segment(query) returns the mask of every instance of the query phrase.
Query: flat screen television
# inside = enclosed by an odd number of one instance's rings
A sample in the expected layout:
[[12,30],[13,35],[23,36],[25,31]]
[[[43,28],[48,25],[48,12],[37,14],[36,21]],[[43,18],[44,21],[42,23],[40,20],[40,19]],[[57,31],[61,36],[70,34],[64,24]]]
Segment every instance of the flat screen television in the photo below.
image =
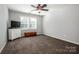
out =
[[18,21],[11,21],[11,28],[19,28],[20,26],[20,22]]

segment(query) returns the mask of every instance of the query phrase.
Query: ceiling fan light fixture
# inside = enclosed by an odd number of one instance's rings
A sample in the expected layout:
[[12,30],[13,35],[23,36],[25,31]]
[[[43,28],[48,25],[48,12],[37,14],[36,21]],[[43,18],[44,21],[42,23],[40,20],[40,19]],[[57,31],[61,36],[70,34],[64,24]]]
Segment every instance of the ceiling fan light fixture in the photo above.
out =
[[38,10],[38,13],[41,13],[41,10]]

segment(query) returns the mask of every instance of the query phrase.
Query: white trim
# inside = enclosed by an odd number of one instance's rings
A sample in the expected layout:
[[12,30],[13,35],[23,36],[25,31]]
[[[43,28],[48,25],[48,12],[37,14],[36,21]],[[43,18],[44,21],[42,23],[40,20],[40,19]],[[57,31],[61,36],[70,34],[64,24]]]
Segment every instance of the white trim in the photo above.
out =
[[[65,41],[75,44],[79,45],[79,43],[77,42],[72,41],[68,40],[64,40],[61,38],[57,38],[64,41]],[[58,37],[56,37],[46,34],[43,35],[47,35],[47,36],[56,38]]]
[[6,42],[0,50],[0,54],[1,53],[6,44]]

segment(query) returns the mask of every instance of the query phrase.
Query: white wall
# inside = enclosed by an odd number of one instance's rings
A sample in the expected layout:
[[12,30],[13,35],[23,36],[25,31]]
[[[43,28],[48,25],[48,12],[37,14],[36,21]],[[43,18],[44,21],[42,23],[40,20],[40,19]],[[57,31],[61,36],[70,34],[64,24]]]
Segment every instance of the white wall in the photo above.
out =
[[1,52],[7,41],[7,26],[8,14],[8,10],[6,6],[2,5],[0,5],[0,52]]
[[58,7],[56,6],[57,7],[53,6],[53,7],[49,13],[45,16],[44,15],[43,24],[43,30],[44,34],[48,35],[49,36],[61,39],[67,41],[72,42],[78,44],[79,44],[79,5],[61,5],[59,6],[58,4]]
[[[37,17],[37,29],[36,30],[30,29],[25,31],[30,31],[28,30],[33,31],[37,31],[38,34],[42,34],[42,16],[35,15],[31,14],[29,14],[17,11],[11,10],[9,10],[9,20],[11,21],[12,20],[16,21],[20,21],[20,16],[30,16]],[[9,25],[10,27],[10,24]],[[22,30],[22,32],[23,32],[23,31]]]

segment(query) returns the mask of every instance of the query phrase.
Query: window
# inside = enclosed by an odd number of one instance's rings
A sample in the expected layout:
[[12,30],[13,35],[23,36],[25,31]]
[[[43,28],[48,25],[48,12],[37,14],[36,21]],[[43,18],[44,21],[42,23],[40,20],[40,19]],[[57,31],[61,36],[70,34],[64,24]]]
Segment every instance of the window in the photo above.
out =
[[36,29],[37,27],[37,20],[36,22],[37,19],[33,17],[31,17],[30,20],[30,28],[32,29]]
[[25,16],[21,17],[21,27],[23,28],[32,29],[36,29],[37,27],[37,19],[34,17],[28,17]]
[[29,22],[28,17],[21,17],[21,27],[24,28],[28,28],[29,26]]

